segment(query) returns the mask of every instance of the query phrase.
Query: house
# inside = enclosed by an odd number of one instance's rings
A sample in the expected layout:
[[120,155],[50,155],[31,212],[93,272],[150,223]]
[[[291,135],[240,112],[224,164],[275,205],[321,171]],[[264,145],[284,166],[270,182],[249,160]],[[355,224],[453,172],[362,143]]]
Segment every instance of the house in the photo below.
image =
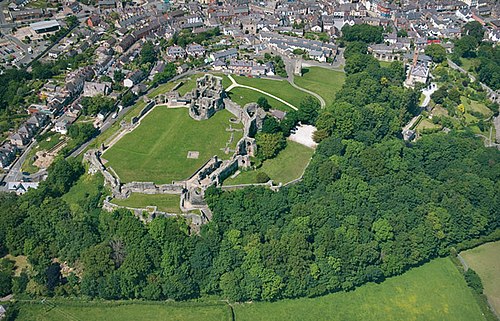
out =
[[21,147],[22,147],[28,143],[29,141],[26,137],[18,133],[14,133],[9,136],[9,139],[11,143],[12,144]]
[[413,56],[413,61],[408,70],[407,78],[405,81],[405,85],[409,87],[414,87],[416,83],[427,83],[430,71],[430,66],[432,59],[425,55],[419,55],[416,50]]
[[230,48],[230,49],[222,51],[215,52],[210,55],[210,59],[213,61],[220,60],[226,60],[230,59],[237,58],[238,54],[237,49],[235,48]]
[[9,192],[14,192],[18,195],[21,195],[27,192],[29,188],[36,189],[37,189],[39,185],[39,182],[8,182],[8,183],[7,187]]
[[198,58],[198,57],[202,57],[204,56],[206,51],[204,47],[198,44],[194,43],[189,45],[186,48],[186,53],[191,56]]
[[[4,144],[0,146],[0,168],[5,168],[9,166],[16,157],[16,154],[18,150],[16,146],[12,144],[8,143],[4,143]],[[0,311],[0,317],[1,315],[1,309]]]
[[48,121],[48,116],[44,115],[45,114],[35,113],[37,114],[33,114],[26,122],[27,124],[31,124],[39,128],[43,127]]
[[213,62],[212,65],[214,71],[220,71],[228,69],[227,68],[227,64],[223,61],[221,60],[217,60]]
[[186,52],[185,49],[179,46],[173,45],[175,46],[168,47],[166,51],[167,55],[170,59],[177,60],[175,59],[183,58],[186,56]]
[[99,25],[101,21],[100,17],[97,15],[91,15],[86,21],[87,26],[91,27],[95,27],[99,26]]
[[129,49],[136,41],[136,40],[133,36],[129,35],[126,35],[114,48],[114,50],[119,53],[123,53]]
[[416,135],[416,131],[407,129],[402,131],[403,139],[406,141],[410,141],[414,139]]
[[6,310],[3,305],[0,305],[0,320],[3,319],[6,313]]
[[144,75],[142,71],[141,70],[137,70],[128,74],[127,76],[124,80],[124,86],[128,88],[131,88],[136,84],[142,79]]
[[57,121],[54,126],[54,131],[63,135],[66,135],[68,131],[68,129],[70,125],[69,121],[65,119],[60,119],[62,120]]
[[66,84],[65,88],[72,97],[82,91],[84,86],[85,81],[89,81],[93,78],[95,74],[93,69],[90,65],[85,67],[81,68],[74,72],[69,74],[66,78]]
[[116,0],[99,0],[98,3],[98,5],[99,9],[104,10],[109,9],[113,9],[117,7],[117,3]]
[[228,69],[234,74],[243,74],[248,75],[250,74],[252,70],[253,62],[249,61],[239,60],[231,60],[228,66]]

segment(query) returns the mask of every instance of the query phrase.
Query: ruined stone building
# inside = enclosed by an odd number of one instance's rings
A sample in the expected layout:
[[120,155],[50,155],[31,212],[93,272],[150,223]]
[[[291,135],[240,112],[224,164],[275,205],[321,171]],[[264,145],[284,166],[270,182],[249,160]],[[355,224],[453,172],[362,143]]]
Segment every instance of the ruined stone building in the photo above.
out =
[[223,100],[224,96],[224,91],[221,78],[208,74],[207,74],[202,77],[197,79],[197,83],[196,88],[189,93],[187,93],[185,98],[190,98],[189,113],[192,118],[196,120],[202,120],[210,118],[216,112],[224,108],[224,104]]

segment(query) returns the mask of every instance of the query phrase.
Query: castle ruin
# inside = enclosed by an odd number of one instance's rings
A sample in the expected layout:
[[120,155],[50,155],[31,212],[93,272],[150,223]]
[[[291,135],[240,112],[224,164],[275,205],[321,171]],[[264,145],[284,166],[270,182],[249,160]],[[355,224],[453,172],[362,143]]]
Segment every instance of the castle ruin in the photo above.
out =
[[[235,121],[243,123],[243,137],[238,141],[233,156],[228,160],[221,160],[216,155],[212,157],[190,177],[186,180],[173,182],[169,184],[158,185],[152,182],[134,182],[123,184],[115,172],[103,164],[100,157],[104,150],[88,150],[83,159],[90,163],[89,173],[94,173],[98,171],[102,173],[105,179],[105,183],[110,186],[113,198],[119,199],[128,198],[132,193],[153,194],[175,194],[180,195],[180,207],[184,217],[192,223],[196,221],[196,226],[206,223],[211,217],[211,212],[204,200],[204,193],[207,188],[213,185],[220,187],[225,179],[241,168],[248,168],[250,164],[250,157],[255,156],[257,149],[254,136],[257,131],[262,128],[262,124],[266,115],[265,111],[255,103],[250,103],[242,107],[225,97],[225,92],[222,85],[222,78],[207,74],[197,79],[195,88],[181,97],[176,89],[165,94],[158,95],[152,103],[148,104],[146,112],[141,112],[139,119],[145,116],[147,112],[156,106],[165,104],[170,108],[176,108],[181,107],[189,109],[189,115],[196,120],[205,120],[213,116],[216,112],[225,108],[235,116]],[[155,209],[150,213],[149,220],[156,215],[172,216],[177,214],[162,213]],[[113,210],[119,206],[111,203],[107,198],[103,208]],[[199,210],[201,214],[201,220],[193,220],[192,210]],[[144,209],[130,209],[139,217]],[[138,118],[135,124],[138,125]]]

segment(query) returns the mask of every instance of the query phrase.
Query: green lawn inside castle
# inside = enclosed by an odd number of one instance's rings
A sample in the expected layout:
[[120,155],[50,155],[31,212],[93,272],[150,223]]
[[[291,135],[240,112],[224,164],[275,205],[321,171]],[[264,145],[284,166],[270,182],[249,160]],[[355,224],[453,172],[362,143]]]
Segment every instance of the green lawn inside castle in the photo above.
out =
[[[103,158],[107,160],[106,166],[111,167],[118,175],[122,182],[145,181],[160,184],[170,183],[174,180],[180,180],[187,179],[211,157],[215,155],[222,159],[228,159],[233,155],[232,151],[226,154],[224,150],[227,146],[230,150],[234,150],[236,144],[243,134],[241,131],[225,131],[229,127],[241,129],[242,125],[229,121],[233,117],[227,110],[220,110],[207,120],[198,121],[191,118],[186,108],[168,108],[164,106],[158,106],[145,116],[138,127],[126,135],[104,153]],[[193,156],[188,158],[188,152],[199,152]]]

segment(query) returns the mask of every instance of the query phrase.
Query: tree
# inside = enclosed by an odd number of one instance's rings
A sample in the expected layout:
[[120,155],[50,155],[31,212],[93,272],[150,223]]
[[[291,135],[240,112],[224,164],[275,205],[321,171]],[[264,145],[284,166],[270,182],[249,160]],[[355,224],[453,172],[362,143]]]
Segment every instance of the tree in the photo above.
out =
[[134,102],[136,98],[136,97],[134,93],[130,91],[129,91],[125,93],[122,98],[122,105],[126,107],[131,106]]
[[274,117],[266,116],[264,119],[262,127],[262,132],[264,133],[268,133],[272,134],[277,133],[281,131],[281,127],[280,124]]
[[320,103],[316,99],[311,96],[308,96],[302,100],[299,107],[298,116],[300,121],[306,124],[315,124],[320,108]]
[[475,51],[478,45],[478,42],[476,38],[472,36],[466,35],[455,41],[455,45],[454,50],[459,56],[466,58],[474,57],[475,55]]
[[367,54],[368,50],[368,46],[366,43],[359,41],[352,41],[354,42],[349,42],[346,47],[344,52],[344,56],[346,59],[351,58],[353,54],[357,53],[358,54]]
[[151,63],[151,64],[155,62],[157,58],[156,57],[156,52],[154,44],[151,41],[147,41],[142,47],[140,52],[141,62],[142,64]]
[[2,297],[7,295],[11,293],[12,283],[12,277],[10,271],[0,271],[0,296]]
[[485,30],[484,29],[481,23],[477,21],[472,21],[465,24],[462,29],[462,35],[467,35],[472,37],[475,38],[476,42],[479,43],[483,40]]
[[256,141],[258,149],[257,148],[258,157],[263,160],[272,158],[276,156],[279,152],[281,150],[286,146],[286,142],[283,137],[282,133],[268,134],[270,133],[258,133],[256,136]]
[[85,115],[96,115],[99,113],[103,113],[105,114],[113,110],[115,104],[115,100],[109,97],[106,97],[100,94],[93,97],[82,97],[81,103],[83,107],[82,112]]
[[257,101],[257,104],[266,111],[268,111],[270,108],[271,107],[266,98],[262,96],[260,96]]
[[68,160],[63,158],[55,161],[48,169],[49,174],[46,181],[44,182],[44,186],[46,186],[50,192],[54,197],[60,196],[67,192],[76,180],[83,174],[84,170],[82,164],[77,161],[72,159]]
[[71,28],[79,24],[79,21],[77,17],[73,15],[71,15],[65,19],[66,22],[69,28]]
[[383,40],[383,27],[379,26],[373,26],[366,24],[356,24],[352,26],[345,24],[342,28],[342,38],[347,41],[361,41],[367,43],[381,43]]
[[439,63],[443,62],[446,58],[446,49],[442,46],[438,44],[429,44],[425,49],[425,54],[431,57],[432,57],[433,61],[437,63]]
[[176,71],[175,64],[171,63],[167,63],[165,66],[164,70],[162,72],[155,75],[153,81],[156,84],[161,84],[165,83],[170,80],[170,79],[176,75]]
[[447,91],[445,87],[440,87],[439,89],[434,92],[431,96],[432,100],[436,103],[438,104],[442,104],[447,96]]
[[371,55],[366,54],[352,53],[349,59],[346,60],[345,70],[346,74],[350,75],[370,69],[370,70],[375,71],[379,69],[380,67],[378,60]]
[[125,74],[120,70],[118,69],[114,71],[113,76],[113,80],[118,83],[121,83],[125,78]]
[[408,37],[408,34],[407,30],[403,29],[399,29],[397,32],[397,37]]
[[75,140],[77,144],[81,144],[96,136],[99,132],[99,130],[92,125],[94,124],[88,123],[76,123],[72,125],[71,125],[68,130],[68,136]]

